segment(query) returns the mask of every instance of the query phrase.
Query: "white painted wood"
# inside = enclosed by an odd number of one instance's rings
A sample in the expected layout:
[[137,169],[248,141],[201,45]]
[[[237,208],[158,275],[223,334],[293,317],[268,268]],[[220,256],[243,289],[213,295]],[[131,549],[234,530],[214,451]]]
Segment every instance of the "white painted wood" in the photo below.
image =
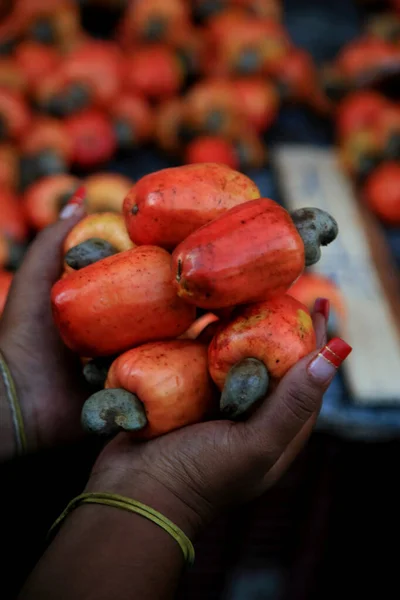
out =
[[336,281],[346,301],[349,313],[348,324],[339,332],[353,347],[353,352],[344,364],[345,373],[355,403],[367,405],[400,404],[400,339],[398,327],[371,253],[369,238],[366,233],[359,206],[351,184],[340,168],[334,150],[317,148],[313,146],[278,146],[271,156],[277,171],[284,199],[290,210],[305,207],[316,207],[328,211],[338,221],[340,236],[329,246],[322,249],[322,260],[312,269]]

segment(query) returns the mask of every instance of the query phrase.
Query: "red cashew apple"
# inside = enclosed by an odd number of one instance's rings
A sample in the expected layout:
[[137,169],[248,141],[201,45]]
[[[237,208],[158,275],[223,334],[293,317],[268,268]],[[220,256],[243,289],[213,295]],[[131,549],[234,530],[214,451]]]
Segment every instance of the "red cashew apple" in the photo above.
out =
[[172,270],[175,287],[180,298],[201,308],[216,309],[259,301],[284,293],[301,274],[305,267],[318,261],[321,255],[320,246],[329,244],[337,237],[338,229],[335,220],[325,212],[317,209],[305,208],[290,214],[273,200],[264,198],[247,202],[233,208],[188,236],[174,251],[172,257]]
[[123,210],[129,235],[135,244],[154,244],[171,250],[198,228],[219,216],[231,207],[259,197],[260,193],[255,184],[246,176],[224,165],[204,163],[166,169],[144,176],[133,187],[125,199]]
[[154,246],[141,246],[109,257],[69,274],[54,285],[51,293],[54,318],[66,345],[82,356],[94,357],[112,355],[126,350],[140,344],[161,339],[175,338],[184,333],[195,319],[195,307],[188,305],[177,296],[171,281],[170,256],[165,250]]
[[173,340],[146,344],[128,351],[117,358],[110,367],[105,385],[106,389],[94,395],[87,400],[83,408],[82,419],[84,426],[92,432],[101,433],[111,433],[120,430],[131,431],[137,439],[147,439],[156,437],[184,426],[202,421],[211,411],[215,395],[212,382],[207,369],[207,345],[188,340]]
[[366,203],[375,214],[386,224],[396,226],[400,225],[400,167],[399,162],[392,162],[384,163],[373,172],[366,181],[363,190],[363,197]]
[[255,401],[262,400],[266,394],[270,384],[279,381],[294,364],[316,348],[316,338],[310,313],[305,306],[289,295],[282,295],[271,300],[257,303],[238,309],[228,323],[220,326],[209,347],[209,370],[214,381],[222,392],[221,401],[221,410],[231,416],[237,416],[251,407]]

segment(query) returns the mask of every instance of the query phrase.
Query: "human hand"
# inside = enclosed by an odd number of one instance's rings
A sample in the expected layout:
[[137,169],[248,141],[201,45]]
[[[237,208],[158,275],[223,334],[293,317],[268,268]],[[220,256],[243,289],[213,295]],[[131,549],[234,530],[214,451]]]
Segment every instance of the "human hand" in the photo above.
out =
[[86,492],[108,492],[121,494],[148,504],[163,513],[182,527],[187,534],[192,536],[219,511],[229,504],[247,501],[263,493],[280,478],[307,440],[316,421],[323,397],[339,366],[351,351],[350,346],[337,338],[326,345],[326,330],[329,305],[328,300],[318,300],[314,309],[313,320],[319,349],[301,360],[285,376],[259,408],[243,422],[215,421],[186,427],[153,440],[141,443],[133,442],[128,433],[120,434],[106,446],[95,465]]
[[80,411],[85,398],[84,382],[80,377],[79,359],[69,352],[61,340],[53,322],[50,299],[50,291],[53,284],[61,274],[62,268],[61,250],[63,241],[68,232],[85,214],[81,192],[77,192],[62,212],[58,222],[39,233],[29,249],[22,264],[14,278],[3,315],[0,320],[0,349],[13,376],[22,413],[29,452],[78,439],[82,432],[80,421]]

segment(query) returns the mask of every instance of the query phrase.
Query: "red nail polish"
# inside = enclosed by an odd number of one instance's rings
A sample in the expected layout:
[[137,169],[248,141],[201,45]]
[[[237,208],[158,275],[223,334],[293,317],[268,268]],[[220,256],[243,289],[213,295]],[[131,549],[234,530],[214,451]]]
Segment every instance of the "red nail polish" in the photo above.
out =
[[76,190],[76,191],[61,211],[59,217],[61,220],[68,219],[79,212],[80,212],[82,217],[85,213],[85,209],[86,189],[83,185]]
[[85,201],[86,197],[86,190],[85,186],[82,186],[78,188],[70,199],[67,204],[70,205],[72,204],[83,205]]
[[336,373],[338,368],[350,353],[353,349],[345,342],[339,338],[333,338],[315,357],[308,365],[307,370],[311,377],[320,384],[327,385],[332,380]]
[[321,350],[320,354],[324,359],[331,363],[332,363],[337,369],[352,351],[352,347],[340,338],[334,338],[329,341],[329,343]]
[[328,321],[330,312],[330,302],[328,299],[324,298],[317,298],[314,305],[314,312],[319,313],[323,315],[326,321]]

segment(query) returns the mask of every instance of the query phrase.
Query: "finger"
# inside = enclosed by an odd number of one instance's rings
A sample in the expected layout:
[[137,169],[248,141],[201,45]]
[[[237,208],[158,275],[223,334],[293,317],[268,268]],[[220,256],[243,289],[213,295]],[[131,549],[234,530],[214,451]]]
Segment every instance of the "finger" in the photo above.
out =
[[[290,443],[286,449],[274,465],[267,474],[264,482],[266,487],[273,485],[283,474],[303,448],[309,439],[318,416],[319,410],[317,410],[304,425],[300,431]],[[321,348],[325,346],[327,342],[327,324],[329,319],[330,307],[330,303],[328,299],[322,298],[317,298],[315,302],[312,317],[314,328],[316,333],[317,347]]]
[[300,431],[290,443],[286,449],[273,466],[267,473],[264,479],[264,484],[266,488],[270,487],[276,483],[279,480],[302,450],[308,441],[310,437],[318,417],[318,412],[315,412],[309,420],[305,424]]
[[330,303],[328,299],[324,298],[317,298],[315,302],[313,311],[312,316],[313,324],[316,335],[317,347],[322,348],[327,342],[327,326],[329,318],[330,308]]
[[46,304],[51,287],[60,275],[62,264],[62,245],[66,236],[73,226],[81,220],[85,213],[83,201],[76,193],[61,213],[59,220],[39,233],[30,247],[19,270],[14,277],[5,311],[5,317],[20,313],[21,306],[25,309]]
[[318,352],[314,352],[301,360],[288,372],[271,395],[249,419],[246,423],[241,424],[248,449],[254,456],[266,461],[266,468],[270,468],[280,457],[309,420],[319,411],[324,393],[329,386],[339,367],[351,352],[351,347],[345,342],[339,338],[334,338]]

